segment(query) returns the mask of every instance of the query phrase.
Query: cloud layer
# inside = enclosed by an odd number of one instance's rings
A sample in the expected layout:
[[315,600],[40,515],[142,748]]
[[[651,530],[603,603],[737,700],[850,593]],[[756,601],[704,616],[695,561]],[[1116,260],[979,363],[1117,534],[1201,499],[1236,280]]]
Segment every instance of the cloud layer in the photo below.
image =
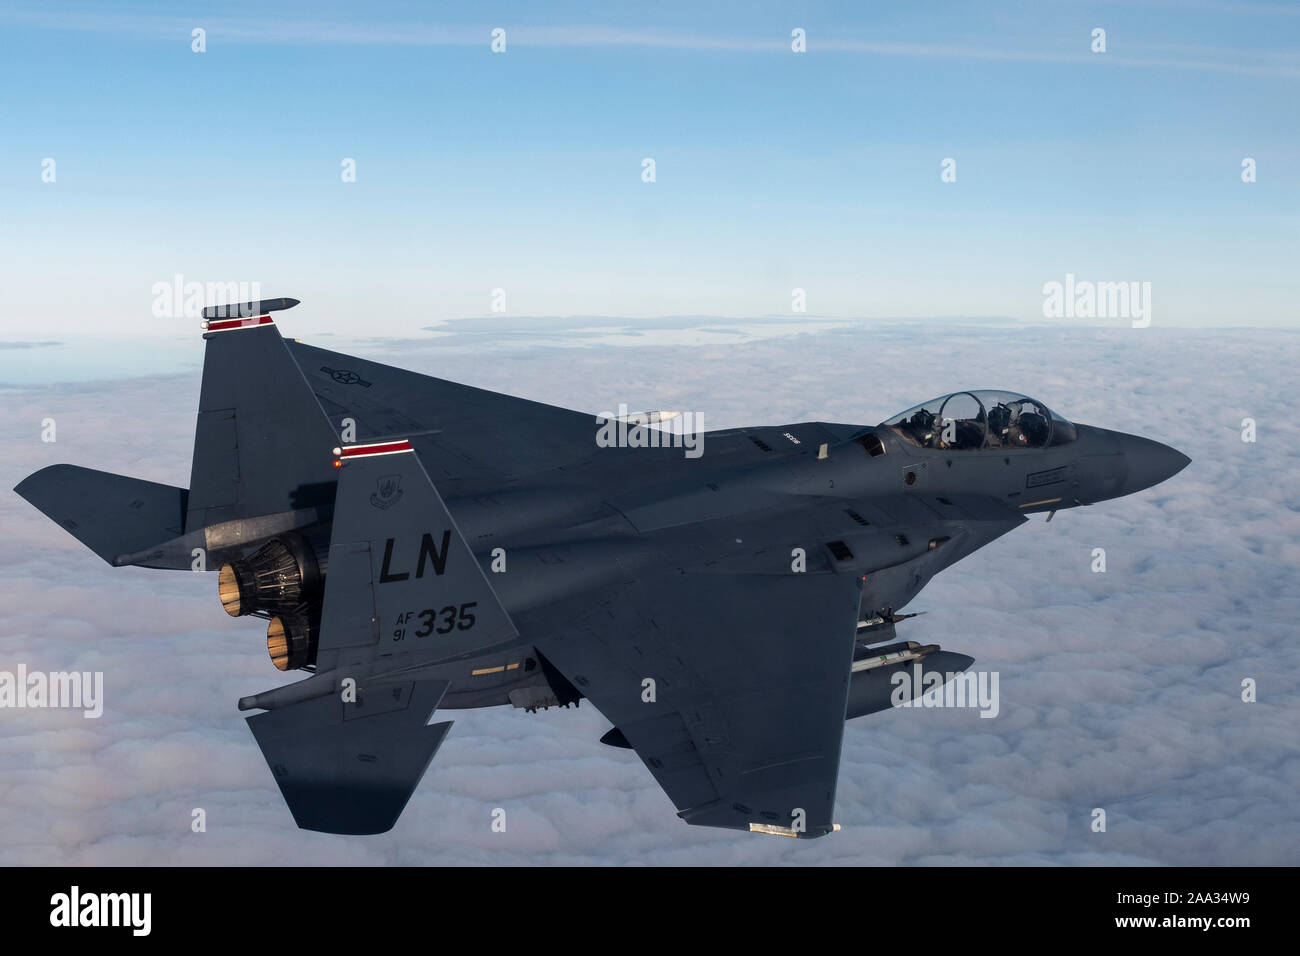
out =
[[[72,711],[0,710],[0,864],[193,864],[830,863],[1295,864],[1300,862],[1300,760],[1297,755],[1300,589],[1300,508],[1295,481],[1300,444],[1290,377],[1300,361],[1300,336],[1290,332],[1032,328],[843,324],[808,334],[720,334],[714,321],[694,345],[642,343],[624,327],[586,327],[581,346],[555,321],[494,350],[489,320],[426,340],[367,344],[361,354],[432,374],[588,411],[618,406],[703,411],[711,428],[815,419],[871,423],[955,387],[1022,389],[1074,420],[1144,434],[1190,454],[1193,464],[1170,482],[1134,497],[1033,521],[939,576],[911,606],[931,612],[902,626],[901,636],[974,655],[977,667],[1000,673],[1001,715],[989,721],[972,710],[895,710],[849,723],[836,805],[843,833],[807,843],[686,827],[635,756],[597,743],[608,725],[591,706],[529,715],[507,708],[449,714],[457,723],[394,831],[376,838],[326,836],[297,831],[234,701],[278,683],[256,622],[228,619],[218,608],[214,576],[109,568],[7,489],[33,470],[60,460],[186,486],[198,376],[4,388],[0,474],[0,669],[104,670],[106,707],[99,721]],[[1108,572],[1091,573],[1092,548],[1107,549]],[[1241,442],[1241,420],[1257,419],[1259,441]],[[1241,681],[1258,681],[1259,702],[1241,702]],[[42,418],[55,418],[58,442],[40,441]],[[1107,810],[1107,833],[1090,832],[1091,811]],[[207,833],[190,832],[194,807],[207,811]],[[490,829],[496,807],[507,810],[506,833]]]

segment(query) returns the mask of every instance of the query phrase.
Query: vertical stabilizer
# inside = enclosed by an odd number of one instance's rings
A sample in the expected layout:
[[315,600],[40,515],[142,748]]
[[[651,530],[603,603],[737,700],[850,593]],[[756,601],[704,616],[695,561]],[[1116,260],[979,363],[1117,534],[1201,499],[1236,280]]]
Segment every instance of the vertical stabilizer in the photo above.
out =
[[204,337],[207,341],[194,447],[186,524],[187,531],[228,521],[331,505],[336,479],[329,449],[338,438],[269,315],[208,321]]

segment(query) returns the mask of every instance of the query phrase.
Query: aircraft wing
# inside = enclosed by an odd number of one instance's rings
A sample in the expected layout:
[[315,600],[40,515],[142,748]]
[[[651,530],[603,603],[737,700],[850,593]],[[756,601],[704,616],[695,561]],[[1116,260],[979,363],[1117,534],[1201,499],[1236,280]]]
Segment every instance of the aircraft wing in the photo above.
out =
[[[642,476],[648,466],[668,472],[683,461],[682,449],[636,449],[630,457],[623,448],[598,447],[596,416],[417,373],[292,341],[286,341],[307,382],[336,430],[341,432],[344,417],[357,421],[356,441],[363,442],[399,435],[411,438],[439,488],[454,493],[465,493],[454,483],[464,481],[498,487],[520,477],[563,468],[579,476],[594,463],[604,464],[618,458],[635,459],[634,470]],[[802,423],[790,425],[708,432],[708,455],[712,463],[759,463],[807,447],[844,438],[855,426]]]
[[584,608],[536,644],[540,652],[612,722],[690,824],[754,830],[809,837],[830,833],[860,595],[858,575],[827,573],[754,574],[750,573],[684,574],[674,570],[648,576],[584,601]]
[[435,482],[482,478],[497,482],[566,465],[588,464],[599,449],[596,443],[597,423],[591,415],[440,379],[291,341],[289,346],[306,379],[336,429],[346,416],[357,421],[356,441],[363,442],[398,435],[409,437],[418,449]]

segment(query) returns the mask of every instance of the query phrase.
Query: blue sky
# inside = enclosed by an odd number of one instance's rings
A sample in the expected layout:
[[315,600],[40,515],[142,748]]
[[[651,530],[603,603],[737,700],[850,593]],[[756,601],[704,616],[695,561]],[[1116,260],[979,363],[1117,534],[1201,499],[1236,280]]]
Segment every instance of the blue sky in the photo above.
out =
[[[260,282],[265,295],[296,295],[312,310],[303,332],[353,329],[360,315],[377,334],[409,334],[437,320],[489,313],[492,289],[504,287],[510,315],[789,315],[792,287],[807,289],[808,314],[848,317],[995,316],[1042,322],[1043,284],[1073,273],[1085,280],[1152,282],[1154,322],[1169,325],[1295,325],[1300,294],[1300,6],[1273,3],[1144,3],[864,4],[371,4],[0,4],[0,68],[5,134],[0,150],[0,256],[8,301],[0,336],[50,338],[105,329],[174,336],[177,322],[150,316],[152,283],[171,280]],[[191,28],[207,29],[207,53],[190,52]],[[507,53],[489,51],[491,28],[507,30]],[[808,53],[789,51],[792,28],[807,30]],[[1093,27],[1107,29],[1107,53],[1089,51]],[[1240,162],[1257,159],[1258,182],[1242,184]],[[956,159],[957,183],[940,182],[941,160]],[[41,159],[56,159],[57,182],[41,183]],[[343,158],[357,160],[357,182],[340,182]],[[641,182],[642,158],[656,159],[657,182]]]

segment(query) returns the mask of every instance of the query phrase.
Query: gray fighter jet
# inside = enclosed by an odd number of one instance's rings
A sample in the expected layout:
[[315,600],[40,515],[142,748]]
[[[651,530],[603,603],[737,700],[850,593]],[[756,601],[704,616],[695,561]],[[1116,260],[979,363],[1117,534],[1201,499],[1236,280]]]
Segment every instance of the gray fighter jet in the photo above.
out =
[[298,827],[336,833],[378,833],[392,828],[450,728],[434,710],[510,705],[528,711],[589,700],[613,725],[601,742],[634,750],[688,823],[810,838],[830,833],[844,721],[898,705],[896,673],[922,667],[946,682],[970,667],[972,658],[896,637],[902,610],[935,574],[1038,514],[1140,492],[1176,474],[1190,459],[1150,439],[1070,422],[1037,400],[1008,391],[963,391],[935,399],[874,426],[813,422],[731,429],[673,438],[659,414],[605,419],[433,378],[281,338],[270,313],[298,304],[293,299],[247,304],[233,318],[205,312],[206,351],[189,489],[62,464],[41,469],[16,486],[17,492],[113,566],[216,571],[224,610],[267,620],[267,648],[276,667],[305,677],[239,701]]

